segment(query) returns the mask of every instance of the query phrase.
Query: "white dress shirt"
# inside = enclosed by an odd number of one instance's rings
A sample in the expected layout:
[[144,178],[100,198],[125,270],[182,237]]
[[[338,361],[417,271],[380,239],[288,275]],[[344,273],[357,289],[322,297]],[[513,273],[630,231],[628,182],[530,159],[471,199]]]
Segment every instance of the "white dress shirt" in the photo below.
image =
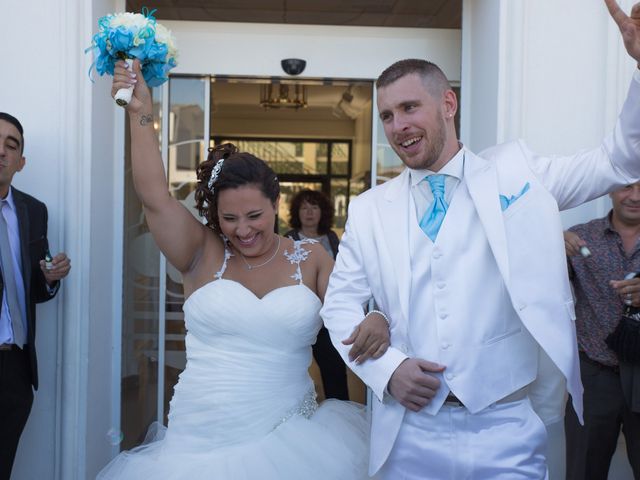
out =
[[[13,267],[17,289],[18,301],[23,314],[24,330],[27,333],[26,314],[26,306],[24,284],[22,273],[19,228],[15,205],[12,194],[12,189],[10,188],[7,197],[1,201],[7,203],[8,207],[2,208],[1,211],[4,216],[7,226],[9,241],[11,246],[13,262]],[[2,304],[0,312],[0,344],[7,343],[14,343],[13,331],[12,324],[6,297],[6,288],[5,286],[2,297]]]

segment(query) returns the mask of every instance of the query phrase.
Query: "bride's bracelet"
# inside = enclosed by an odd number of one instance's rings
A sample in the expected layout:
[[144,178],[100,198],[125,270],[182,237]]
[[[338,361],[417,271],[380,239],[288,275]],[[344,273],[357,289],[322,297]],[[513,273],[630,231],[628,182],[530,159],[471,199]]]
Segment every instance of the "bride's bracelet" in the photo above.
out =
[[390,326],[390,322],[386,314],[379,310],[377,310],[373,309],[375,310],[371,310],[365,315],[364,319],[365,319],[370,315],[374,313],[381,315],[387,324],[387,326]]

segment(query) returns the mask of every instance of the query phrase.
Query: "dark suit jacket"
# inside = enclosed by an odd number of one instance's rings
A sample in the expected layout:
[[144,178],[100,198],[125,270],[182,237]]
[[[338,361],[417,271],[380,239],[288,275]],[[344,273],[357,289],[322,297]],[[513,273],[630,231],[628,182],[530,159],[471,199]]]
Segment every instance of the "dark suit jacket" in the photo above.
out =
[[[44,258],[48,248],[47,229],[48,213],[45,204],[31,196],[12,187],[12,192],[19,228],[21,254],[22,274],[24,282],[27,320],[27,346],[29,357],[31,373],[31,379],[34,390],[38,387],[37,364],[35,345],[36,323],[36,304],[49,300],[56,294],[59,287],[58,281],[51,293],[48,289],[45,278],[40,268],[39,261]],[[2,294],[4,282],[0,271],[0,299]]]

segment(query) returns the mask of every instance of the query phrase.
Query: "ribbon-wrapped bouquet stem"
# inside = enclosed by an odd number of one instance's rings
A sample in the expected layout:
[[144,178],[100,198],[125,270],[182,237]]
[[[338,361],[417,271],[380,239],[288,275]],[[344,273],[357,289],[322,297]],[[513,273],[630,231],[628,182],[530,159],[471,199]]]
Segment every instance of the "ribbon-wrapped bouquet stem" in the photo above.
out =
[[[108,74],[113,75],[115,63],[119,60],[126,60],[130,67],[134,59],[139,59],[143,76],[147,84],[151,87],[159,86],[167,80],[169,70],[177,65],[177,51],[175,39],[169,30],[157,22],[153,16],[154,10],[149,12],[144,8],[142,13],[116,13],[103,16],[98,21],[99,31],[93,37],[91,46],[86,50],[94,50],[96,57],[93,66],[100,75]],[[119,90],[114,98],[118,105],[125,106],[131,101],[133,87]]]

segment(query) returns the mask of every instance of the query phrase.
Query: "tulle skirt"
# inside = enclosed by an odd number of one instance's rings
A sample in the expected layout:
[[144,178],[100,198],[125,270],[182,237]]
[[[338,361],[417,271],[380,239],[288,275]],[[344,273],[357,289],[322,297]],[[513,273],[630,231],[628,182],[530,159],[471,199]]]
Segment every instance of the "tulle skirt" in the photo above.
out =
[[334,400],[324,401],[310,418],[298,415],[289,418],[269,433],[257,435],[250,441],[212,448],[204,448],[197,438],[193,443],[187,434],[173,435],[165,427],[154,425],[150,431],[145,444],[117,456],[99,473],[97,479],[140,480],[146,479],[233,480],[367,480],[369,427],[364,407],[358,404]]

